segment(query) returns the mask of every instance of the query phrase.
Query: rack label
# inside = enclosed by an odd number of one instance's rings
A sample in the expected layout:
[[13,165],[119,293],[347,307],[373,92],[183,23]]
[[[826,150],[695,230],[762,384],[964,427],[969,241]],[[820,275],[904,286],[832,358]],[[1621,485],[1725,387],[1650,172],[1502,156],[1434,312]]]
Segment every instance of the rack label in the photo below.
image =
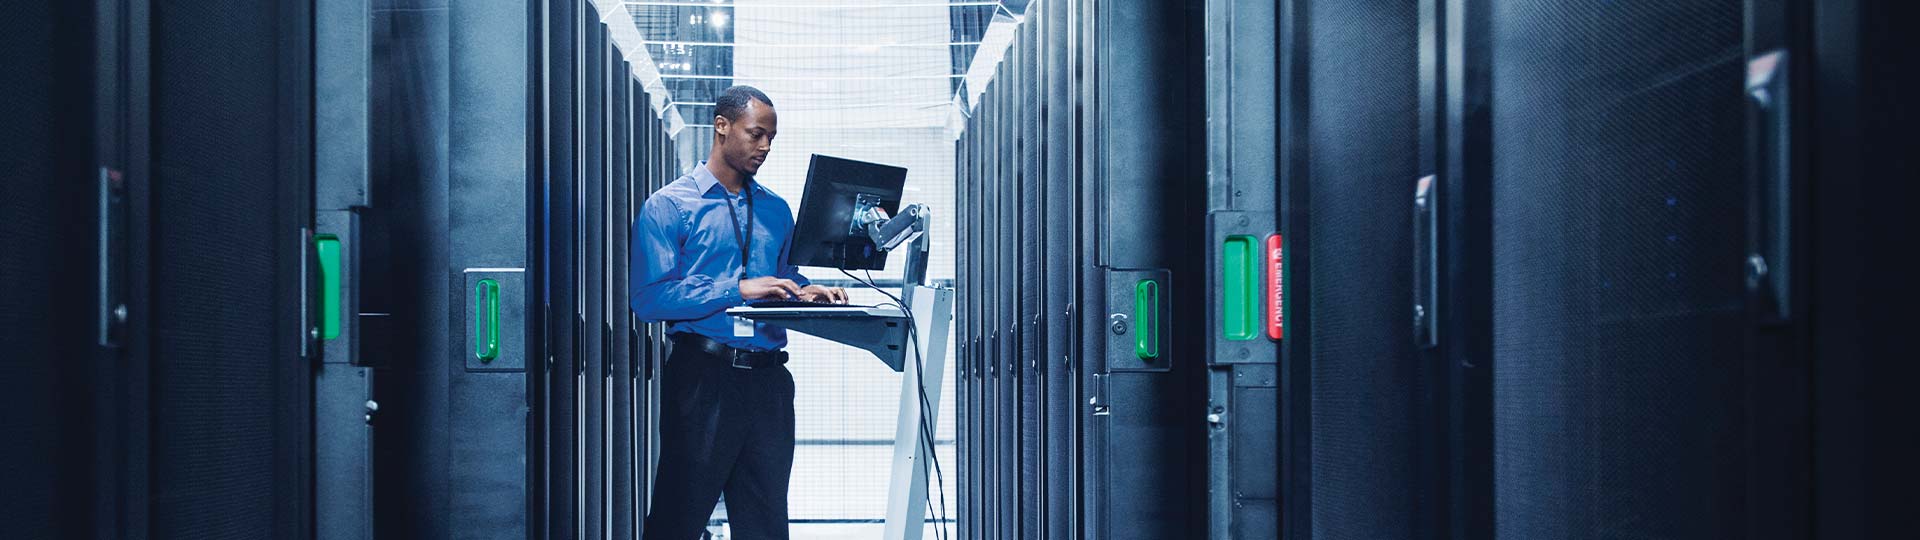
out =
[[1266,247],[1268,263],[1268,295],[1269,299],[1267,329],[1269,337],[1274,340],[1282,340],[1284,335],[1284,255],[1283,240],[1281,234],[1275,234],[1268,237]]

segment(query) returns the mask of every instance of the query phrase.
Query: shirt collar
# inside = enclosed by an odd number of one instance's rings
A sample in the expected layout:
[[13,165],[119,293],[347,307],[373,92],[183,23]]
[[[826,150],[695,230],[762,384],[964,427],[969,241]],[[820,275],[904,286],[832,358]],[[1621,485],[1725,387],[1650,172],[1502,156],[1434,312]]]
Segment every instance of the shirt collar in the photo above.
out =
[[[701,161],[695,168],[693,175],[695,184],[700,193],[705,194],[714,193],[717,188],[722,196],[729,196],[724,187],[719,185],[719,181],[708,168],[706,161]],[[764,191],[763,186],[749,178],[747,185],[755,191]]]

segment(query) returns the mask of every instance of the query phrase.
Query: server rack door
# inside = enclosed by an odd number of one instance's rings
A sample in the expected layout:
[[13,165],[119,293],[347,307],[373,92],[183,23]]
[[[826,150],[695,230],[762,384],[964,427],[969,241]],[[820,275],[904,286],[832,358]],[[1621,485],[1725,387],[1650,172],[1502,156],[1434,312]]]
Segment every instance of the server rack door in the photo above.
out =
[[1107,432],[1087,449],[1105,465],[1089,475],[1087,482],[1100,487],[1087,503],[1105,514],[1092,536],[1115,539],[1180,537],[1205,528],[1205,469],[1205,366],[1197,351],[1205,351],[1204,249],[1192,233],[1205,229],[1205,191],[1197,180],[1204,177],[1204,101],[1199,93],[1187,91],[1192,81],[1204,80],[1203,3],[1136,3],[1101,4],[1093,14],[1097,71],[1091,79],[1095,93],[1088,129],[1102,133],[1093,150],[1096,192],[1090,209],[1096,221],[1085,233],[1091,236],[1105,282],[1088,291],[1111,328],[1087,337],[1106,341],[1098,422],[1091,428]]
[[527,136],[529,17],[524,5],[452,5],[449,20],[451,47],[449,78],[447,229],[448,266],[457,287],[446,298],[456,316],[449,334],[451,367],[446,423],[448,452],[444,465],[448,492],[446,526],[451,536],[463,538],[524,538],[527,534],[527,350],[527,314],[533,304],[526,274],[529,235]]
[[1090,343],[1104,343],[1099,339],[1088,339],[1104,329],[1104,311],[1088,305],[1089,285],[1101,275],[1084,231],[1091,218],[1088,204],[1091,160],[1086,107],[1092,103],[1086,76],[1087,59],[1092,52],[1087,23],[1091,19],[1086,13],[1089,2],[1076,0],[1060,3],[1064,10],[1060,26],[1063,36],[1061,122],[1070,135],[1057,159],[1066,163],[1067,176],[1062,179],[1062,197],[1068,210],[1062,217],[1068,238],[1061,245],[1072,262],[1071,273],[1062,287],[1067,289],[1066,340],[1063,361],[1067,367],[1071,397],[1069,414],[1071,429],[1070,438],[1064,443],[1069,452],[1067,469],[1068,491],[1060,496],[1068,499],[1068,538],[1083,538],[1090,534],[1088,526],[1094,514],[1086,505],[1088,490],[1085,480],[1093,470],[1090,421],[1095,409],[1094,374],[1102,362],[1090,355]]
[[1044,238],[1039,225],[1041,184],[1044,180],[1039,165],[1038,113],[1041,96],[1035,83],[1037,52],[1042,44],[1036,43],[1031,9],[1027,20],[1019,27],[1015,81],[1018,94],[1019,109],[1014,125],[1018,131],[1016,180],[1018,184],[1020,240],[1018,261],[1019,307],[1014,325],[1018,328],[1019,352],[1016,369],[1019,374],[1020,414],[1019,444],[1021,515],[1020,538],[1038,538],[1041,534],[1044,497],[1043,441],[1045,431],[1042,425],[1044,398],[1041,387],[1039,316],[1042,310],[1044,275],[1040,256]]
[[997,431],[999,404],[994,391],[998,381],[999,341],[997,308],[999,299],[998,246],[1000,232],[997,194],[1000,188],[997,174],[998,134],[992,126],[991,118],[996,106],[993,86],[990,82],[975,113],[981,128],[982,161],[978,164],[981,184],[978,196],[981,213],[981,236],[976,248],[981,274],[981,292],[978,304],[981,343],[976,354],[980,360],[978,376],[981,418],[978,424],[980,446],[978,452],[982,465],[980,476],[981,527],[983,537],[998,536],[1000,510]]
[[[991,538],[999,535],[1003,501],[1001,493],[998,427],[1001,404],[997,390],[1000,358],[1000,341],[998,308],[1001,282],[999,272],[999,245],[1001,232],[998,193],[1001,187],[998,172],[999,134],[994,127],[987,127],[983,132],[983,146],[986,150],[986,161],[982,164],[983,192],[980,199],[984,207],[983,232],[980,253],[984,269],[981,305],[981,318],[983,337],[981,355],[984,371],[981,382],[981,391],[983,414],[981,425],[981,453],[984,464],[982,471],[983,534]],[[983,126],[994,126],[991,120],[997,109],[996,90],[990,83],[979,109]]]
[[957,532],[960,537],[970,539],[977,537],[979,473],[977,426],[982,405],[977,393],[978,320],[977,297],[981,281],[977,269],[980,263],[976,246],[982,233],[976,215],[981,212],[978,197],[980,179],[974,171],[977,163],[981,158],[976,141],[978,137],[977,109],[972,102],[964,105],[968,118],[959,141],[962,151],[956,157],[964,157],[957,170],[956,201],[958,228],[965,232],[957,238],[956,269],[960,274],[956,295],[961,304],[956,317],[961,330],[959,341],[966,352],[956,364],[958,397],[956,401],[956,411],[963,402],[967,411],[956,416],[956,437],[960,458],[965,464],[959,473],[957,492],[959,496]]
[[987,287],[985,242],[986,238],[986,203],[987,177],[981,173],[987,152],[984,146],[985,133],[981,116],[984,107],[976,105],[972,107],[973,116],[966,134],[970,161],[966,165],[970,182],[965,186],[968,229],[969,233],[965,243],[969,293],[964,295],[968,308],[968,373],[966,378],[968,399],[972,404],[969,408],[966,435],[969,467],[967,477],[970,486],[962,491],[970,505],[965,523],[969,531],[961,533],[964,538],[985,538],[984,526],[988,510],[986,496],[985,434],[983,428],[989,404],[984,397],[985,319],[983,305]]
[[[979,402],[974,394],[974,357],[978,348],[975,341],[977,319],[974,297],[978,281],[975,271],[977,263],[973,246],[979,234],[973,214],[977,212],[974,197],[979,179],[972,174],[972,163],[977,159],[977,146],[972,142],[977,131],[970,118],[957,142],[956,163],[956,296],[961,302],[957,312],[956,405],[956,521],[956,531],[960,538],[974,538],[978,529],[974,526],[976,482],[974,476],[980,467],[975,460],[976,441],[973,426],[977,421]],[[973,110],[970,105],[963,105],[970,114]]]
[[988,444],[986,430],[991,403],[986,396],[986,366],[989,320],[986,312],[990,279],[988,245],[991,206],[985,195],[991,190],[990,177],[984,173],[991,152],[986,147],[987,133],[984,120],[988,100],[984,92],[973,105],[967,134],[974,149],[970,173],[975,182],[967,188],[971,212],[977,215],[969,217],[972,233],[966,256],[973,274],[972,287],[976,292],[966,298],[971,310],[972,341],[970,345],[972,362],[970,398],[975,403],[970,412],[970,451],[973,456],[971,476],[974,487],[969,490],[973,506],[971,522],[977,538],[986,535],[983,529],[990,513],[989,474],[986,449]]
[[[635,532],[644,536],[645,517],[652,501],[657,425],[658,374],[659,366],[665,360],[663,331],[660,325],[653,323],[641,323],[636,320],[636,331],[641,341],[638,347],[642,359],[636,374],[636,431],[639,435],[634,450],[639,488],[635,498],[636,517]],[[645,199],[661,186],[672,167],[672,143],[657,112],[648,105],[635,104],[637,108],[645,107],[641,120],[644,124],[644,149],[648,162],[642,177],[638,178],[631,213],[637,215]]]
[[541,371],[545,393],[544,412],[545,521],[548,539],[579,538],[580,446],[577,440],[579,416],[576,377],[580,355],[580,328],[576,314],[581,291],[577,285],[580,222],[575,212],[580,185],[579,131],[582,125],[578,58],[582,53],[578,43],[582,29],[579,2],[556,1],[546,2],[545,67],[545,195],[543,208],[547,234],[543,240],[545,277],[543,284],[547,358]]
[[607,377],[606,284],[608,258],[606,209],[608,185],[609,62],[610,50],[605,26],[599,23],[599,14],[591,8],[582,10],[582,73],[581,180],[577,211],[582,225],[578,241],[581,247],[577,280],[581,293],[578,303],[582,352],[578,375],[581,393],[579,402],[582,492],[582,538],[603,538],[607,515],[607,386],[611,379]]
[[1098,106],[1101,38],[1098,32],[1094,0],[1076,0],[1072,64],[1076,139],[1076,164],[1074,246],[1075,257],[1083,262],[1076,289],[1079,317],[1076,321],[1077,380],[1086,404],[1077,417],[1081,432],[1076,448],[1080,457],[1076,486],[1077,538],[1104,538],[1108,529],[1103,495],[1107,479],[1106,443],[1108,439],[1106,425],[1110,409],[1106,397],[1107,363],[1107,314],[1103,301],[1107,283],[1100,237],[1100,185],[1104,170],[1100,167],[1101,135]]
[[226,2],[170,3],[152,11],[152,160],[155,165],[150,204],[153,250],[145,268],[152,280],[149,461],[148,535],[159,537],[310,537],[310,371],[300,355],[308,335],[300,318],[302,227],[310,225],[311,15],[306,6]]
[[[117,111],[139,102],[123,78],[143,53],[138,47],[122,57],[116,53],[133,19],[108,7],[75,2],[22,5],[0,24],[0,64],[8,66],[8,77],[0,82],[0,113],[10,120],[0,127],[0,170],[8,171],[8,195],[0,200],[0,212],[9,218],[0,246],[8,256],[0,261],[0,275],[15,285],[0,291],[0,340],[10,351],[0,362],[0,405],[10,411],[0,422],[8,436],[0,445],[0,470],[15,501],[0,511],[0,537],[42,539],[117,534],[137,512],[116,510],[118,500],[143,501],[139,494],[122,487],[124,471],[107,458],[145,445],[130,432],[116,439],[125,420],[147,421],[144,412],[134,410],[138,401],[121,401],[131,370],[145,370],[145,358],[127,338],[129,323],[143,322],[146,304],[125,293],[130,251],[116,225],[127,223],[128,183],[146,183],[145,170],[130,169],[138,141]],[[131,311],[125,319],[114,316],[120,305]]]
[[1043,421],[1041,482],[1043,523],[1040,538],[1072,539],[1074,447],[1074,415],[1076,408],[1070,346],[1071,299],[1078,267],[1072,253],[1073,195],[1072,129],[1065,59],[1068,53],[1064,23],[1068,12],[1065,6],[1042,2],[1030,8],[1030,22],[1037,25],[1035,44],[1041,49],[1034,86],[1040,89],[1038,119],[1042,141],[1037,146],[1040,173],[1040,231],[1044,300],[1039,317],[1041,346],[1037,348],[1043,381]]
[[1020,528],[1022,502],[1019,487],[1022,478],[1019,458],[1020,413],[1019,284],[1021,275],[1018,256],[1021,237],[1019,206],[1019,127],[1017,120],[1019,89],[1012,80],[1017,56],[1010,49],[1008,57],[1001,65],[1000,77],[1006,78],[1008,84],[999,84],[995,120],[1001,157],[996,162],[997,197],[999,221],[1002,225],[997,241],[997,263],[1001,286],[997,288],[996,329],[999,333],[996,361],[999,377],[995,385],[1000,407],[996,434],[1000,501],[1003,510],[1000,522],[1001,538],[1017,538]]
[[991,255],[987,249],[991,241],[991,204],[987,197],[991,190],[991,176],[985,173],[991,152],[987,144],[991,133],[983,127],[987,103],[983,94],[981,104],[975,108],[975,145],[978,157],[973,166],[977,183],[973,189],[974,211],[980,216],[974,220],[977,237],[970,246],[978,291],[973,300],[975,334],[973,346],[974,366],[973,372],[974,396],[978,404],[974,409],[976,416],[973,422],[976,471],[974,492],[976,537],[984,538],[992,534],[988,528],[993,511],[991,488],[992,484],[989,454],[992,442],[988,432],[993,404],[987,391],[992,342],[990,338],[991,319],[989,314],[991,278]]
[[1277,18],[1273,2],[1215,0],[1207,3],[1207,130],[1208,222],[1206,272],[1209,402],[1205,413],[1209,427],[1209,536],[1216,539],[1278,537],[1279,390],[1277,341],[1284,337],[1279,310],[1283,240],[1276,226],[1277,212],[1277,124],[1275,83]]
[[987,173],[992,151],[989,145],[991,131],[983,127],[988,102],[983,94],[981,104],[975,108],[975,145],[978,157],[973,166],[976,183],[973,190],[974,210],[979,216],[974,219],[977,236],[970,247],[978,292],[973,298],[974,320],[974,348],[973,392],[978,404],[974,409],[976,416],[973,422],[975,462],[978,466],[974,473],[975,483],[974,495],[976,536],[982,538],[990,537],[994,530],[989,528],[994,513],[990,451],[993,443],[989,432],[994,404],[988,392],[990,365],[992,360],[991,317],[990,313],[992,280],[991,253],[987,250],[992,241],[992,203],[987,197],[992,191],[992,177]]
[[[656,338],[649,325],[631,316],[630,285],[622,290],[621,313],[629,319],[629,333],[631,337],[631,364],[630,375],[633,379],[632,421],[633,439],[630,449],[635,492],[632,501],[635,537],[640,534],[651,490],[650,446],[653,434],[648,428],[653,409],[649,405],[653,342]],[[666,138],[656,125],[650,98],[641,82],[635,78],[632,82],[635,98],[634,171],[630,184],[628,212],[625,223],[629,233],[629,250],[631,242],[631,226],[650,191],[648,186],[656,171],[663,167],[657,148]],[[630,277],[624,269],[621,275]]]
[[956,440],[955,487],[956,491],[955,528],[959,538],[971,538],[972,527],[970,521],[972,481],[970,475],[973,470],[971,449],[972,437],[969,427],[973,416],[969,411],[977,402],[970,397],[971,383],[972,288],[972,265],[970,243],[975,234],[971,218],[971,191],[974,180],[969,169],[973,147],[970,142],[974,127],[969,120],[955,143],[955,184],[956,190],[955,215],[955,291],[960,303],[956,310],[955,411]]
[[1420,174],[1418,68],[1419,9],[1416,2],[1314,2],[1305,6],[1306,78],[1295,91],[1307,92],[1304,130],[1310,150],[1304,181],[1311,183],[1308,208],[1311,289],[1306,294],[1312,313],[1311,355],[1312,527],[1316,538],[1419,538],[1437,535],[1436,505],[1422,504],[1437,497],[1427,480],[1441,468],[1430,460],[1442,442],[1428,432],[1434,424],[1426,417],[1436,368],[1418,362],[1413,335],[1413,193]]
[[635,488],[632,475],[633,399],[630,310],[625,302],[630,258],[619,256],[628,252],[632,209],[630,191],[633,166],[633,121],[636,98],[630,67],[616,49],[610,56],[611,117],[610,156],[611,170],[608,181],[606,221],[607,243],[606,301],[604,307],[607,330],[608,376],[610,380],[608,429],[608,537],[633,538],[632,495]]
[[1745,537],[1739,526],[1750,502],[1743,442],[1752,433],[1745,391],[1746,358],[1738,344],[1745,338],[1742,260],[1744,226],[1742,101],[1728,89],[1742,88],[1742,2],[1679,3],[1623,11],[1592,5],[1502,0],[1491,2],[1493,160],[1495,372],[1493,376],[1497,536],[1520,538],[1574,538],[1605,534],[1702,538]]

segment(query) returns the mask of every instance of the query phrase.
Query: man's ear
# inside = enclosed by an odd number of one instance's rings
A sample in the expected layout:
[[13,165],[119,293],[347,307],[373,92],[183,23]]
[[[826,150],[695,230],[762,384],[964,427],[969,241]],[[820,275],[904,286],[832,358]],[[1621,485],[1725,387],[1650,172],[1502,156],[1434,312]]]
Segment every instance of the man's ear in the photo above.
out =
[[713,120],[712,124],[717,136],[727,136],[731,121],[723,115],[716,115]]

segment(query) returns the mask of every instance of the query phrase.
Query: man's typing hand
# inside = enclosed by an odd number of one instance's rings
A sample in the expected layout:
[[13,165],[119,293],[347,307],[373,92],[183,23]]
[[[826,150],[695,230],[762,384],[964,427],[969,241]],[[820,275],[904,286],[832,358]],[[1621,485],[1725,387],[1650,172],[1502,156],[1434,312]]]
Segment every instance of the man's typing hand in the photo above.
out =
[[800,299],[812,302],[828,302],[838,304],[846,304],[849,300],[847,293],[844,289],[836,287],[828,287],[817,285],[810,285],[801,289],[800,294]]
[[771,276],[747,279],[739,281],[739,290],[743,300],[784,300],[804,298],[803,291],[794,281]]

